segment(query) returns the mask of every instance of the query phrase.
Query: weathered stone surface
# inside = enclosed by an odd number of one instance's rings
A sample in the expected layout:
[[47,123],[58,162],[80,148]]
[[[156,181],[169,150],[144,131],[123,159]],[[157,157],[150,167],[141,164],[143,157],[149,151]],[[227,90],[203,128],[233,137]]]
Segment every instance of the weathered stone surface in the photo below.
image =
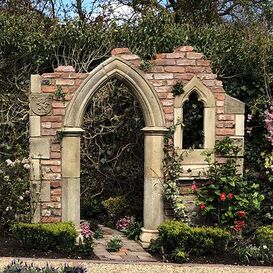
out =
[[242,102],[228,95],[226,95],[225,106],[225,113],[242,114],[246,113],[245,112],[245,104]]
[[41,134],[41,120],[40,116],[30,116],[30,137],[39,137]]
[[52,106],[53,96],[49,94],[36,93],[30,95],[30,103],[31,111],[35,114],[41,116],[48,114],[52,110]]
[[50,159],[50,139],[48,138],[41,137],[39,138],[30,138],[30,157],[34,159]]

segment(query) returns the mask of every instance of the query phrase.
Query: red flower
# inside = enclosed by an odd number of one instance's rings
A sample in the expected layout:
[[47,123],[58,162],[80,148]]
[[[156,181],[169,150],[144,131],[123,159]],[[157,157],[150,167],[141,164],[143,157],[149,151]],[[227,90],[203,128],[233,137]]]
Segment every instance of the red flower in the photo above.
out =
[[245,217],[246,213],[243,211],[239,211],[236,213],[237,215],[238,216],[241,218]]
[[245,226],[245,222],[241,220],[237,220],[239,221],[235,221],[235,226],[234,224],[233,230],[237,232],[241,231]]
[[229,193],[228,196],[228,197],[230,200],[234,199],[234,194],[233,193]]
[[220,199],[221,201],[225,201],[226,199],[226,193],[224,192],[220,194]]
[[207,207],[206,206],[204,203],[201,203],[199,206],[200,209],[203,210]]
[[196,191],[197,189],[197,187],[194,183],[191,187],[192,191]]

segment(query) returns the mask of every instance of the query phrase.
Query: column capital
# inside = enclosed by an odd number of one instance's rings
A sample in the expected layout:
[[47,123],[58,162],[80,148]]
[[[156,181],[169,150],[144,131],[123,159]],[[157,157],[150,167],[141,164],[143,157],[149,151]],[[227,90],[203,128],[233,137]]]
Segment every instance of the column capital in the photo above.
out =
[[145,135],[159,135],[164,136],[169,130],[165,127],[145,127],[141,130],[143,131]]
[[79,128],[66,127],[64,128],[63,128],[59,130],[58,129],[58,133],[62,134],[65,137],[80,137],[84,132],[84,130],[78,127]]

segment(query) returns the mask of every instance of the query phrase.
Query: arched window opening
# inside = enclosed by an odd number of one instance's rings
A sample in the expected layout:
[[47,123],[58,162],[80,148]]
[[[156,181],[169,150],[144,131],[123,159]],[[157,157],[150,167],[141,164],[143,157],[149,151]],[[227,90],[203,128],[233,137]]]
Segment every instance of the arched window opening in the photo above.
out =
[[193,91],[189,96],[188,100],[184,103],[183,108],[183,139],[182,141],[183,145],[183,149],[191,149],[189,148],[198,149],[204,149],[204,104],[198,100],[199,96],[197,92]]

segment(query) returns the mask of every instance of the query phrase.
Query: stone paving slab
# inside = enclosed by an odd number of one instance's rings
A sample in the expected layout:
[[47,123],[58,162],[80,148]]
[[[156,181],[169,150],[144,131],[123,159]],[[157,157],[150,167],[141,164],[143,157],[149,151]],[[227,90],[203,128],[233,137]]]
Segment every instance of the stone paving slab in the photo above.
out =
[[[213,265],[205,265],[187,264],[179,265],[175,264],[153,263],[140,263],[142,262],[135,263],[131,262],[129,263],[93,261],[79,260],[66,260],[34,259],[21,258],[20,260],[40,266],[45,266],[47,263],[53,266],[58,267],[64,265],[64,263],[68,264],[72,266],[76,266],[81,265],[87,268],[87,273],[273,273],[273,267],[239,266]],[[0,258],[0,273],[2,268],[10,263],[14,258]]]
[[[120,232],[116,230],[111,229],[107,227],[101,226],[103,233],[103,238],[96,240],[95,241],[94,253],[99,260],[119,261],[136,262],[134,261],[143,262],[156,262],[157,260],[149,253],[145,251],[139,243],[133,240],[129,240],[125,235]],[[117,236],[121,238],[123,245],[119,252],[108,252],[106,249],[107,243],[111,238]]]

